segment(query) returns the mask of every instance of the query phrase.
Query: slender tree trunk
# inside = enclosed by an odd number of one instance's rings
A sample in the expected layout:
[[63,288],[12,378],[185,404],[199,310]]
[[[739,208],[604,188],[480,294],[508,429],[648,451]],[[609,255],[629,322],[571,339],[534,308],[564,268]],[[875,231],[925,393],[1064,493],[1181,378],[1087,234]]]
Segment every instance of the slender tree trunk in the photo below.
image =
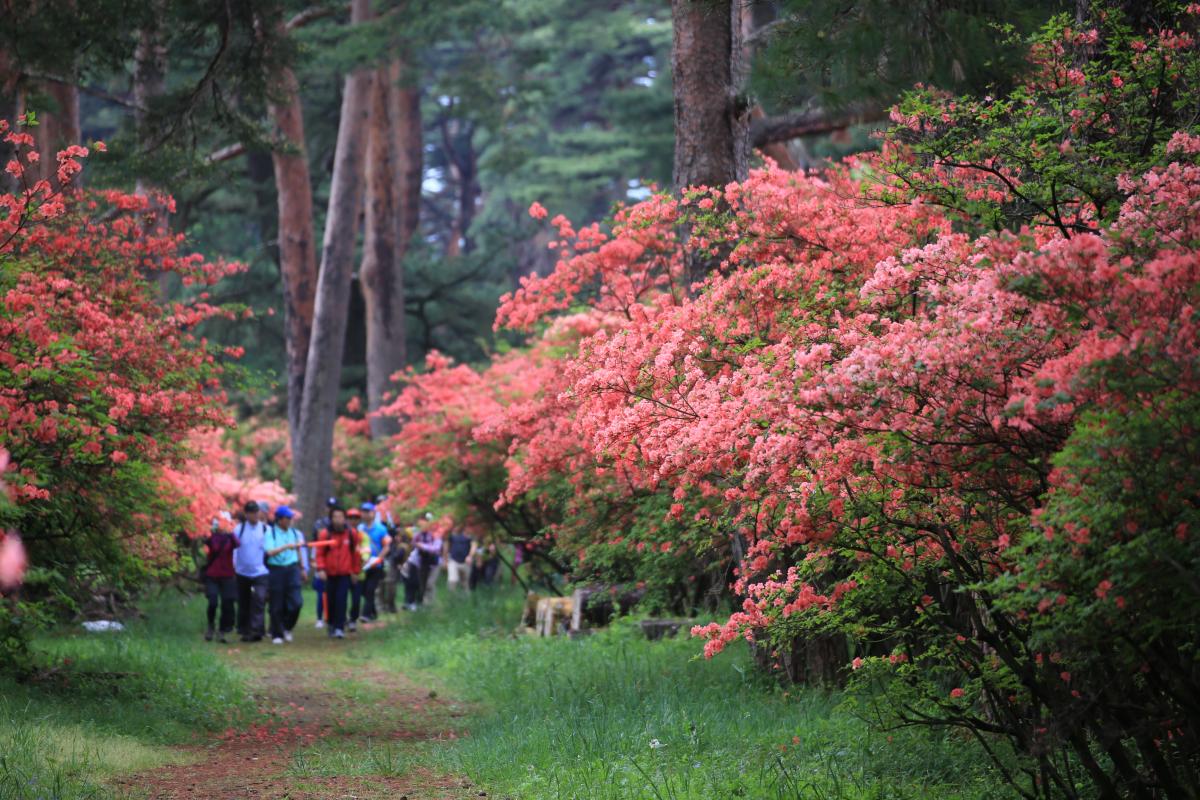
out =
[[[672,56],[675,133],[673,184],[678,193],[691,186],[719,187],[746,178],[749,162],[749,111],[739,92],[743,77],[741,15],[734,0],[672,0],[674,38]],[[717,259],[691,254],[687,260],[689,282],[701,279],[719,263]]]
[[[56,189],[57,153],[69,145],[78,144],[81,138],[78,89],[75,85],[52,80],[38,82],[36,89],[38,96],[49,99],[49,105],[38,102],[39,107],[32,107],[29,102],[28,90],[23,91],[20,102],[19,115],[34,110],[39,124],[32,129],[36,147],[42,157],[29,168],[36,180],[47,179]],[[78,183],[78,177],[73,180]]]
[[[163,9],[161,0],[154,0],[151,22],[139,31],[134,57],[133,93],[135,108],[135,129],[139,146],[145,153],[153,139],[153,133],[150,128],[150,104],[164,93],[167,67],[167,52],[163,36],[162,17]],[[166,234],[168,226],[167,207],[161,200],[161,193],[143,177],[138,176],[135,186],[136,195],[149,198],[148,227],[156,235]],[[167,299],[170,288],[170,274],[159,271],[155,277],[160,299]]]
[[[372,70],[360,69],[346,77],[336,147],[320,269],[316,292],[311,340],[309,345],[300,412],[300,427],[294,452],[294,488],[305,520],[315,520],[322,497],[330,492],[333,430],[340,383],[354,260],[354,252],[362,190],[364,161],[371,110]],[[369,0],[352,0],[352,24],[363,23],[370,15]]]
[[318,279],[313,218],[313,201],[305,139],[303,111],[297,78],[290,68],[284,68],[278,76],[277,101],[270,103],[268,109],[275,131],[276,141],[272,154],[278,202],[278,235],[279,261],[284,293],[284,313],[289,431],[293,454],[297,453],[302,401]]
[[[19,71],[10,53],[0,48],[0,118],[15,126],[20,113]],[[6,172],[1,172],[0,177],[0,190],[15,191],[19,184]],[[0,163],[8,164],[14,150],[10,144],[0,139]]]

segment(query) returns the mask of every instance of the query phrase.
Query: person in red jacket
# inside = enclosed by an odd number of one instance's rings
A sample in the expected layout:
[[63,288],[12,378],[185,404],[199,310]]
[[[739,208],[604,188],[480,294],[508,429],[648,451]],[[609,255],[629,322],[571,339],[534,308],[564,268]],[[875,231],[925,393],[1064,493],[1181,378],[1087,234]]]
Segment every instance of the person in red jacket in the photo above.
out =
[[330,524],[318,533],[313,545],[316,550],[317,577],[324,580],[328,602],[328,628],[330,638],[345,638],[347,603],[352,579],[356,579],[362,569],[362,560],[360,552],[361,533],[346,523],[345,509],[335,506],[330,511]]
[[[227,643],[226,636],[232,632],[236,618],[237,590],[233,560],[233,554],[238,545],[238,540],[229,532],[221,529],[220,520],[213,519],[211,535],[206,543],[207,560],[203,573],[206,595],[208,602],[205,641],[212,641],[216,634],[218,642]],[[214,628],[217,617],[218,603],[220,607],[220,622],[219,635]]]

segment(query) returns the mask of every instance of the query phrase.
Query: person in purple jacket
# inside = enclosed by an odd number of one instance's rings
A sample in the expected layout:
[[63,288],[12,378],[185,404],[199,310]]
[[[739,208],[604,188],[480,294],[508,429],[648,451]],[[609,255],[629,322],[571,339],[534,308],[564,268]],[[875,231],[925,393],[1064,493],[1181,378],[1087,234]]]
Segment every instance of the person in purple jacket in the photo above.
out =
[[[203,573],[206,597],[208,601],[205,641],[212,641],[215,636],[220,643],[227,643],[227,635],[233,631],[236,614],[238,592],[233,562],[233,554],[238,545],[237,539],[229,532],[221,530],[220,521],[214,518],[210,536],[206,543],[207,560]],[[215,628],[217,618],[218,604],[220,609],[219,633]]]

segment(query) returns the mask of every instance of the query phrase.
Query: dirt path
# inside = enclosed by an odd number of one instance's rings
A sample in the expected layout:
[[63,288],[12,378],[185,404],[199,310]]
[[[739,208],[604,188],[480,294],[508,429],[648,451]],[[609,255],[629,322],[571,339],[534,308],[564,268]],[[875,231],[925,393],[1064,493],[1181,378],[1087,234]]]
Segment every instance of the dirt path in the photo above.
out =
[[251,691],[262,715],[260,722],[241,729],[228,729],[210,743],[185,749],[190,763],[169,766],[116,780],[116,788],[132,797],[174,800],[209,798],[252,798],[266,800],[324,800],[331,798],[431,800],[480,796],[466,780],[436,773],[423,766],[422,750],[462,734],[463,708],[400,673],[382,669],[371,656],[371,637],[383,631],[366,629],[343,642],[329,641],[306,614],[291,645],[252,644],[220,645],[232,664],[249,677]]

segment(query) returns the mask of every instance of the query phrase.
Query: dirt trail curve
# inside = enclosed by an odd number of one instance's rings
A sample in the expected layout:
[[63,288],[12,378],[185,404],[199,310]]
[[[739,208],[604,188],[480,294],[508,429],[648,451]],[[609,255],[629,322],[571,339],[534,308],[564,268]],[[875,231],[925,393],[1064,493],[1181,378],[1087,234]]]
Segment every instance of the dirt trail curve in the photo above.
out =
[[306,614],[291,645],[280,646],[264,643],[221,645],[231,663],[250,678],[249,688],[265,717],[257,724],[225,731],[208,744],[183,748],[187,762],[117,779],[114,788],[123,796],[161,800],[239,799],[272,800],[383,799],[434,800],[482,796],[465,779],[436,773],[422,766],[418,743],[458,737],[461,708],[396,672],[386,672],[370,664],[364,652],[371,629],[341,642],[328,641],[323,631],[314,631]]

